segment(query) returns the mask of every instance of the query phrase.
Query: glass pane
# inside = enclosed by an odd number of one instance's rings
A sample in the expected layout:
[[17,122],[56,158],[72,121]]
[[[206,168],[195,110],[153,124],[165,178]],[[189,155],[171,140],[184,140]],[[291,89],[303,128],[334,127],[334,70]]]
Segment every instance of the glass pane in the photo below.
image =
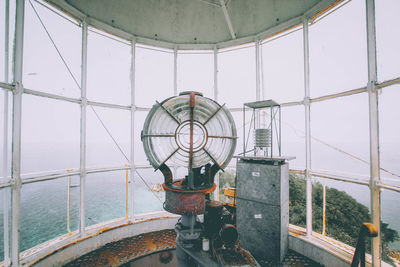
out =
[[[400,128],[399,123],[400,119],[399,115],[400,111],[396,100],[400,97],[399,85],[395,85],[383,89],[379,99],[379,112],[380,156],[381,178],[384,183],[388,185],[400,187],[400,170],[398,163],[400,156],[399,150],[400,146],[400,141],[398,137],[400,133]],[[400,250],[400,239],[395,240],[400,234],[400,220],[397,203],[400,197],[400,193],[383,189],[381,195],[381,210],[382,222],[381,229],[386,232],[382,239],[384,260],[390,262],[387,256],[392,252],[389,251],[396,251]]]
[[[11,146],[12,134],[11,136],[12,130],[12,93],[8,91],[8,134],[7,132],[8,138],[8,144],[6,144],[8,153],[7,154],[7,172],[6,176],[10,177],[11,173]],[[0,158],[1,162],[0,167],[0,181],[3,177],[3,172],[5,167],[3,163],[3,159],[4,159],[3,155],[4,143],[4,104],[5,94],[0,89],[0,145]]]
[[220,51],[218,55],[218,86],[219,94],[218,98],[220,103],[226,103],[229,108],[236,107],[242,107],[243,103],[255,101],[256,91],[256,74],[255,70],[256,66],[255,61],[255,46],[248,47],[248,46],[236,47],[236,51]]
[[9,1],[9,46],[8,44],[9,52],[8,62],[9,67],[8,72],[9,74],[8,81],[5,81],[5,73],[4,69],[5,59],[5,19],[6,7],[5,5],[6,1],[1,1],[0,6],[0,18],[1,16],[0,23],[0,52],[1,50],[0,57],[0,82],[11,82],[12,78],[11,71],[12,67],[13,45],[14,40],[15,20],[15,7],[16,1]]
[[305,123],[304,106],[294,106],[292,107],[284,107],[281,109],[282,115],[281,125],[282,129],[282,156],[293,156],[297,158],[289,161],[289,167],[297,169],[305,169]]
[[356,248],[356,245],[361,223],[370,221],[370,216],[369,205],[370,199],[369,188],[366,186],[325,179],[313,178],[313,231],[320,233],[322,233],[323,223],[323,186],[326,185],[326,235]]
[[81,30],[78,26],[63,18],[46,8],[35,2],[31,2],[39,15],[65,61],[76,80],[75,82],[44,29],[39,20],[29,1],[25,1],[25,8],[24,53],[24,71],[23,75],[24,85],[27,88],[50,93],[73,97],[79,97],[80,93],[79,84],[80,86],[81,58]]
[[398,104],[398,99],[400,99],[400,85],[394,85],[394,86],[383,88],[380,96],[379,97],[379,121],[380,157],[381,177],[391,183],[395,182],[400,183],[400,165],[398,164],[400,159],[400,107]]
[[[7,196],[8,200],[8,207],[7,207],[9,222],[9,231],[10,229],[10,225],[11,209],[10,211],[11,197],[10,190],[9,188],[5,189],[4,188],[0,190],[0,200],[1,204],[0,211],[0,262],[4,260],[4,208],[3,210],[4,197]],[[10,234],[9,237],[10,239]]]
[[192,52],[186,52],[178,53],[178,92],[187,91],[197,91],[203,93],[204,96],[212,99],[214,96],[214,55],[212,51],[198,53]]
[[7,1],[1,1],[0,4],[0,17],[2,18],[0,21],[0,52],[1,50],[0,57],[0,67],[1,65],[0,72],[0,81],[3,82],[5,81],[4,72],[4,63],[5,53],[4,55],[5,47],[4,43],[5,35],[5,18],[4,20],[6,11],[5,10],[5,2]]
[[65,169],[78,168],[80,159],[79,153],[80,131],[80,108],[77,104],[40,97],[28,95],[23,95],[22,124],[21,173],[29,173],[34,172]]
[[137,111],[136,113],[135,111],[135,130],[134,137],[135,159],[135,164],[150,166],[150,165],[145,154],[143,144],[141,140],[141,131],[143,130],[144,122],[147,116],[148,112]]
[[[243,125],[243,111],[234,111],[236,112],[231,112],[231,114],[235,122],[238,139],[237,137],[236,148],[234,155],[238,155],[238,154],[243,152],[243,131],[245,128],[246,134],[245,132],[246,138],[246,140],[249,134],[249,130],[252,112],[250,111],[246,111],[246,123],[247,124]],[[250,134],[249,141],[247,146],[247,150],[248,150],[252,149],[253,145],[253,141],[252,130],[250,130]],[[235,164],[236,159],[232,159],[229,165]]]
[[398,48],[400,45],[400,39],[397,34],[389,29],[398,29],[400,26],[400,18],[397,11],[400,9],[400,2],[395,0],[389,0],[385,1],[375,1],[376,20],[377,56],[378,78],[380,82],[398,77],[400,76],[399,65],[400,57],[400,53],[398,53]]
[[86,196],[85,200],[86,216],[86,226],[88,226],[108,221],[113,219],[125,217],[127,213],[127,197],[126,187],[129,183],[129,176],[127,179],[127,171],[115,171],[113,172],[108,172],[88,174],[86,178]]
[[312,169],[321,169],[356,174],[369,175],[369,137],[368,94],[359,94],[321,102],[313,103],[311,107],[311,121],[312,149],[311,153],[312,161]]
[[3,154],[4,144],[3,140],[4,136],[4,94],[3,90],[0,89],[0,106],[1,104],[0,113],[0,159],[2,163],[0,165],[0,182],[3,177],[3,172],[4,168],[3,163]]
[[[234,203],[234,198],[227,196],[224,195],[224,190],[230,187],[236,187],[235,181],[236,175],[236,168],[227,168],[226,167],[225,172],[220,172],[216,175],[219,175],[219,201],[223,202],[224,203]],[[233,161],[234,161],[236,166],[236,159],[232,160]],[[211,196],[215,194],[217,192],[214,192]]]
[[[4,241],[3,243],[4,237],[4,213],[3,204],[2,205],[0,208],[0,244],[0,262],[4,260]],[[0,191],[0,198],[2,202],[3,203],[3,199],[4,191],[2,188]]]
[[90,28],[88,36],[88,61],[87,84],[88,88],[87,92],[87,96],[89,100],[107,103],[113,103],[125,105],[131,105],[131,99],[130,71],[131,67],[131,49],[130,45],[114,36],[112,38],[104,32]]
[[301,28],[296,31],[287,35],[274,40],[268,41],[262,45],[262,55],[263,61],[261,67],[262,75],[261,84],[265,94],[264,99],[272,99],[279,103],[302,100],[304,97],[304,88],[303,37]]
[[[130,111],[98,107],[94,107],[88,106],[87,111],[87,167],[89,168],[121,165],[129,163],[130,159]],[[116,141],[122,152],[121,152],[112,139]],[[96,115],[96,113],[101,118],[101,122]],[[111,138],[107,131],[108,130],[112,136]],[[103,123],[107,129],[103,127]]]
[[156,100],[160,102],[173,95],[174,77],[174,56],[172,51],[168,50],[163,50],[159,51],[151,50],[151,47],[143,46],[136,46],[135,82],[136,84],[135,91],[136,89],[136,105],[140,107],[150,107],[155,104]]
[[362,87],[367,85],[367,55],[365,7],[365,1],[360,0],[351,1],[343,7],[309,27],[310,74],[311,96],[313,97],[325,95]]
[[[23,251],[33,247],[46,241],[68,233],[67,225],[68,209],[68,177],[48,181],[23,185],[21,192],[21,211],[20,234],[20,250]],[[72,187],[70,196],[71,198],[70,206],[71,210],[70,213],[71,231],[77,230],[78,226],[79,208],[79,184],[78,187]],[[73,177],[71,184],[78,184],[79,177]]]
[[289,179],[289,223],[295,225],[302,227],[306,227],[306,183],[304,175],[290,174]]
[[381,218],[382,222],[381,226],[381,230],[383,234],[381,238],[383,250],[383,257],[386,262],[390,262],[390,259],[388,259],[388,255],[394,256],[391,252],[400,252],[400,216],[398,210],[398,202],[400,198],[400,193],[398,192],[388,190],[384,190],[381,194]]
[[163,204],[165,200],[165,194],[162,188],[162,184],[164,183],[164,178],[160,170],[155,172],[153,169],[138,169],[134,177],[134,196],[135,214],[139,214],[158,211],[163,211]]

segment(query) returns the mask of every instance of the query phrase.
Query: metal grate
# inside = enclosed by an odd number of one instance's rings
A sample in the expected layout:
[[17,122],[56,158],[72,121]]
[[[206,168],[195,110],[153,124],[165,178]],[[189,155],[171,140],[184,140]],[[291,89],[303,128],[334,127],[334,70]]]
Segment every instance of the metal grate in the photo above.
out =
[[[159,252],[176,248],[176,242],[175,244],[176,235],[175,230],[164,230],[162,231],[154,232],[143,234],[107,244],[99,249],[82,256],[79,258],[65,265],[65,267],[93,266],[119,266],[136,260],[142,257]],[[293,266],[300,267],[306,266],[313,267],[321,267],[323,266],[302,255],[290,250],[289,250],[282,264],[280,265],[273,262],[262,260],[257,260],[262,267],[277,266],[289,267]]]
[[294,267],[292,266],[299,267],[322,267],[325,265],[321,265],[302,255],[292,250],[288,250],[288,252],[285,257],[282,263],[280,264],[274,263],[276,262],[261,260],[257,260],[259,264],[263,267],[275,267],[279,266],[284,267]]
[[176,234],[174,230],[164,230],[162,231],[152,232],[128,238],[115,242],[107,244],[99,249],[91,252],[65,265],[65,267],[90,266],[118,266],[144,256],[154,253],[175,248],[176,246],[175,240],[176,238]]

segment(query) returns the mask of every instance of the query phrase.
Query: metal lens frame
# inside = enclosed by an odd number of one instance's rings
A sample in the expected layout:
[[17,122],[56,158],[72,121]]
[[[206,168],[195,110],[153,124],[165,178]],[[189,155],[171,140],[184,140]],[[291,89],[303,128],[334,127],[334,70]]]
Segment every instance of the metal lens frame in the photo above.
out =
[[[145,153],[151,165],[157,170],[163,164],[170,166],[189,167],[189,144],[186,136],[188,128],[190,125],[190,95],[186,94],[169,98],[160,103],[157,102],[152,108],[148,114],[145,121],[142,133],[142,139]],[[193,142],[193,150],[192,167],[197,168],[205,165],[210,162],[216,164],[222,169],[227,166],[233,155],[236,147],[237,137],[236,127],[232,116],[229,111],[224,105],[220,105],[212,99],[199,95],[195,95],[195,105],[193,111],[193,124],[195,135]]]

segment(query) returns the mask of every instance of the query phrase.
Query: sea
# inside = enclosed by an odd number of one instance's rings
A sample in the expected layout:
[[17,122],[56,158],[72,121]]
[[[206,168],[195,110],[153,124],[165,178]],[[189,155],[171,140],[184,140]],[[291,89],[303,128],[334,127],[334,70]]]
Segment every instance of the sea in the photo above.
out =
[[[20,251],[24,251],[44,242],[79,229],[79,205],[80,195],[79,176],[60,178],[43,182],[24,184],[21,191],[20,236]],[[94,225],[103,222],[124,217],[131,208],[131,196],[134,195],[134,213],[138,214],[163,210],[164,192],[152,192],[149,187],[163,183],[163,177],[161,173],[152,169],[138,169],[134,176],[134,193],[130,192],[130,172],[125,170],[88,174],[86,179],[85,218],[86,226]],[[28,144],[23,148],[22,165],[23,173],[60,169],[79,168],[79,147],[55,147],[36,144]],[[382,201],[382,221],[388,223],[390,228],[394,229],[400,233],[400,216],[398,203],[400,199],[400,193],[384,190],[381,195]],[[352,196],[359,202],[369,207],[370,198],[368,187],[360,185],[323,179],[314,179],[314,182],[321,182],[327,186],[346,192]],[[96,149],[88,153],[90,165],[95,167],[104,166],[105,161],[126,163],[118,156],[107,158],[114,153],[115,147],[110,146]],[[0,215],[0,261],[3,260],[4,253],[3,242],[3,210],[1,204]],[[391,249],[400,250],[400,241],[390,244]],[[4,194],[11,195],[3,189],[0,193],[2,203]],[[68,188],[70,182],[70,200],[68,203]],[[102,163],[97,166],[95,162]],[[139,152],[139,157],[144,156]]]

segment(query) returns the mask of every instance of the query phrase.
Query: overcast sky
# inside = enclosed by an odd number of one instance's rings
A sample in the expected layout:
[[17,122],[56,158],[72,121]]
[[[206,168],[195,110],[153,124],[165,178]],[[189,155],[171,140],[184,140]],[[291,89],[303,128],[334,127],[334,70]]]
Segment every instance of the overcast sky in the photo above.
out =
[[[319,96],[362,87],[367,84],[367,65],[365,9],[364,0],[353,0],[340,9],[310,27],[311,97]],[[75,159],[79,154],[79,126],[80,114],[79,105],[24,95],[23,110],[23,156],[33,153],[27,160],[46,161],[58,154],[71,155],[71,159],[60,165],[79,164]],[[367,93],[311,105],[312,135],[317,138],[367,160],[369,159],[368,110]],[[74,97],[80,97],[80,90],[66,70],[28,1],[26,2],[23,85],[27,88]],[[130,105],[130,46],[90,32],[88,48],[88,99],[96,101]],[[280,103],[302,100],[304,96],[303,63],[303,34],[301,29],[292,34],[264,44],[262,48],[262,86],[266,99],[273,99]],[[249,47],[244,49],[218,54],[218,77],[219,103],[226,103],[228,107],[241,107],[243,103],[255,100],[255,47]],[[149,107],[157,100],[161,101],[173,94],[173,54],[145,49],[138,46],[136,53],[136,106]],[[392,30],[400,27],[400,2],[393,0],[377,1],[376,9],[377,14],[378,76],[380,81],[400,76],[399,34]],[[400,159],[400,108],[396,105],[400,95],[398,85],[383,90],[380,96],[381,156],[383,165],[400,173],[400,165],[395,163]],[[33,2],[42,19],[77,80],[80,84],[80,73],[81,29],[77,26]],[[203,92],[205,96],[213,97],[213,54],[180,54],[178,56],[178,91],[194,90]],[[293,155],[297,157],[293,164],[299,167],[304,166],[304,108],[299,106],[282,109],[283,151],[285,155]],[[119,164],[125,161],[95,117],[92,111],[88,108],[88,156],[90,164]],[[368,174],[369,170],[365,164],[357,162],[313,140],[313,167]],[[129,158],[130,128],[130,113],[125,111],[96,108],[109,129],[121,145]],[[139,135],[147,112],[136,112],[136,161],[145,162]],[[44,157],[37,157],[30,146],[36,143],[46,152]],[[242,130],[242,113],[233,113],[240,137]],[[106,153],[100,160],[97,155],[101,145]],[[0,36],[4,39],[4,20],[0,24]],[[1,13],[4,14],[4,0],[0,5]],[[241,151],[241,139],[239,139],[237,152]],[[37,163],[25,171],[34,171]],[[4,41],[0,41],[0,49],[4,50]],[[3,81],[3,70],[0,75]],[[3,62],[4,53],[0,57]]]

